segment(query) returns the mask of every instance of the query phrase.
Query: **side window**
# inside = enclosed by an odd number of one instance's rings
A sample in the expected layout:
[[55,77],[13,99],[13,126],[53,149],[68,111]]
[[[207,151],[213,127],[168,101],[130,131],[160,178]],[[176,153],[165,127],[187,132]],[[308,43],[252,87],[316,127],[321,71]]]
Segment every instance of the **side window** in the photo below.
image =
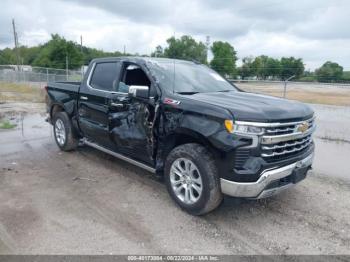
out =
[[97,63],[94,69],[90,82],[90,86],[96,89],[107,91],[116,91],[116,87],[115,87],[119,73],[118,70],[118,66],[117,62],[107,62],[103,63]]
[[134,64],[126,64],[123,71],[123,75],[119,84],[118,91],[123,93],[127,93],[129,88],[129,86],[146,86],[151,87],[151,82],[143,70],[138,65]]

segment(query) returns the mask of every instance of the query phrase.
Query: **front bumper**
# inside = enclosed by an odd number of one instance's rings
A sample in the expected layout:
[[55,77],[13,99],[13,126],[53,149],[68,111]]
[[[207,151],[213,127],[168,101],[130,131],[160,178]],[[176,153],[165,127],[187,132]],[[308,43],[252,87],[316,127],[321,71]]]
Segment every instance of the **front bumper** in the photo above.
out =
[[283,190],[288,188],[297,182],[292,182],[271,188],[270,186],[272,183],[290,176],[297,170],[301,170],[306,173],[311,166],[314,158],[314,152],[309,155],[301,160],[285,166],[273,169],[269,169],[265,170],[261,173],[260,178],[255,182],[236,182],[227,180],[223,178],[220,179],[221,185],[221,189],[222,193],[231,196],[235,197],[252,198],[264,198],[278,193]]

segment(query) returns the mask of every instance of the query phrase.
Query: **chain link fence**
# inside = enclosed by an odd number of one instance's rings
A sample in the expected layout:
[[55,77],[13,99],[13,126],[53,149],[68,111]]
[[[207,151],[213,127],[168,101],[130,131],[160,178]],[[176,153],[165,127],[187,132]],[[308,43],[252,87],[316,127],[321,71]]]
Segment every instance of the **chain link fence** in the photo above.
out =
[[39,102],[41,103],[45,101],[45,94],[43,87],[47,85],[48,82],[63,81],[81,81],[83,74],[81,70],[66,70],[49,68],[25,66],[20,66],[19,71],[16,65],[0,65],[0,104],[12,102]]
[[48,68],[38,67],[24,66],[20,66],[18,71],[17,66],[7,65],[0,65],[0,81],[8,83],[24,83],[33,86],[34,85],[40,86],[44,83],[59,81],[81,81],[83,75],[82,70],[69,70]]

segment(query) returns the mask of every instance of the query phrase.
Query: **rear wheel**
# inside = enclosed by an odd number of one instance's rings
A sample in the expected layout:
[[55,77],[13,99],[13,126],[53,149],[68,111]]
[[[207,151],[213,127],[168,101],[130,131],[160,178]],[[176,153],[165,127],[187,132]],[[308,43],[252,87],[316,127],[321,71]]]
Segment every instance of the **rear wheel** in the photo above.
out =
[[220,189],[218,171],[212,154],[204,147],[198,144],[191,143],[189,144],[182,145],[173,149],[167,158],[165,166],[165,180],[167,187],[169,193],[175,202],[183,209],[189,213],[195,215],[203,215],[215,209],[222,202],[222,194]]
[[71,122],[66,112],[58,112],[54,115],[53,120],[53,127],[54,135],[56,143],[61,150],[65,151],[69,151],[74,150],[78,145],[79,141],[74,135]]

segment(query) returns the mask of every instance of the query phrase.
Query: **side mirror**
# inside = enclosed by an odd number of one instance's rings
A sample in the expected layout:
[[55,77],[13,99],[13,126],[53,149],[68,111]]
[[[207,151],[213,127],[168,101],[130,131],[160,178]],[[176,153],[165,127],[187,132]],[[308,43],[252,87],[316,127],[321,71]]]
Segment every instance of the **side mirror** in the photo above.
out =
[[129,86],[129,96],[136,98],[144,99],[148,99],[149,97],[149,87],[147,86],[142,86],[133,85]]

